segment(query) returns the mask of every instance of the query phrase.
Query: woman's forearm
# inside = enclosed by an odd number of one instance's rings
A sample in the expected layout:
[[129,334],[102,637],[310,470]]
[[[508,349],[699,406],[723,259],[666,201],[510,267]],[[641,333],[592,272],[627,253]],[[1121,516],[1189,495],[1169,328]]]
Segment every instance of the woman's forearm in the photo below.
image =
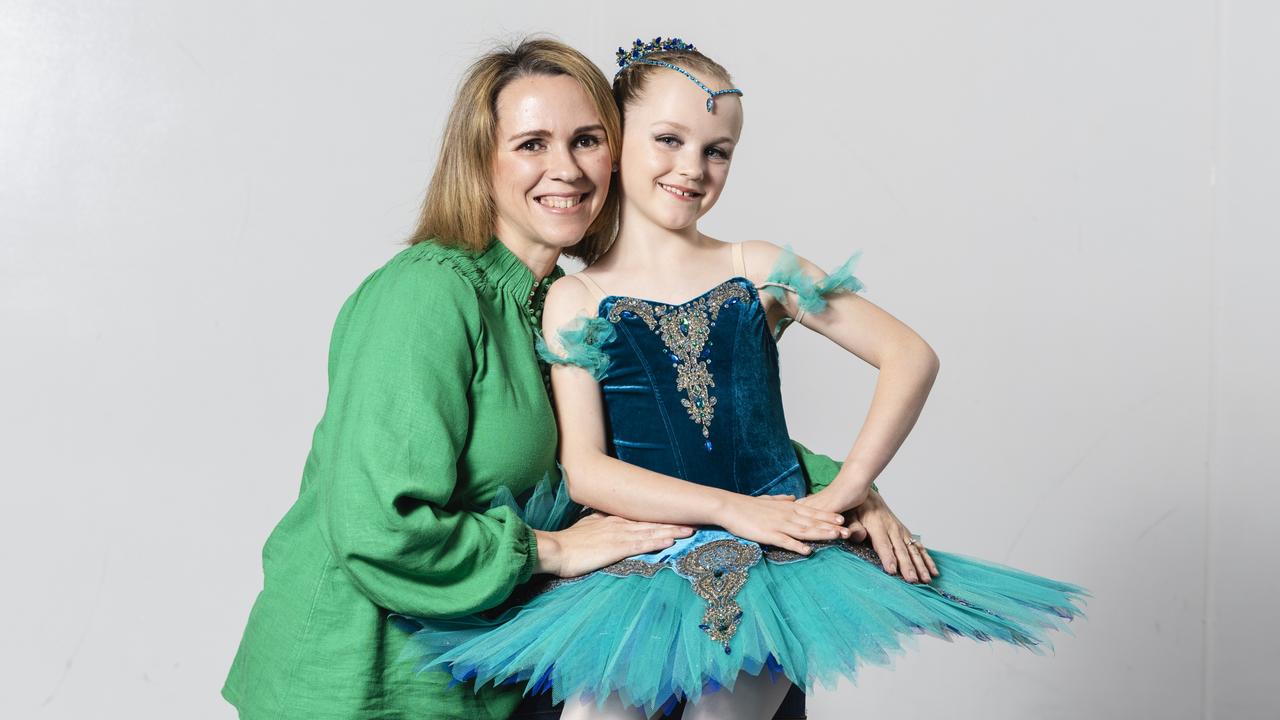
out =
[[574,455],[562,458],[570,495],[574,501],[600,511],[639,521],[670,523],[689,525],[719,525],[725,508],[735,494],[728,491],[701,485],[647,470],[587,447]]
[[919,417],[939,369],[939,359],[927,343],[916,337],[884,353],[881,359],[878,378],[868,414],[839,475],[831,487],[846,494],[854,505],[864,499],[871,482],[879,476],[905,440]]

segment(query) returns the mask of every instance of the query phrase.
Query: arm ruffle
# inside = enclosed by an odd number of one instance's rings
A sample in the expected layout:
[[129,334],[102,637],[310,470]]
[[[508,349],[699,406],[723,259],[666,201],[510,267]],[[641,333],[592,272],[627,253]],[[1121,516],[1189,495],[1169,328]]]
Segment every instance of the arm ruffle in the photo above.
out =
[[612,324],[603,318],[581,316],[556,332],[565,355],[560,355],[551,350],[541,335],[536,338],[536,351],[543,361],[551,364],[572,365],[586,369],[597,380],[601,380],[606,376],[610,361],[608,354],[603,351],[602,346],[615,338],[616,331]]
[[861,256],[861,251],[856,252],[837,269],[820,280],[815,281],[803,271],[794,252],[787,245],[779,256],[767,279],[763,290],[779,301],[785,301],[785,294],[788,289],[797,295],[800,314],[819,313],[826,309],[828,296],[845,292],[860,292],[865,286],[852,272]]

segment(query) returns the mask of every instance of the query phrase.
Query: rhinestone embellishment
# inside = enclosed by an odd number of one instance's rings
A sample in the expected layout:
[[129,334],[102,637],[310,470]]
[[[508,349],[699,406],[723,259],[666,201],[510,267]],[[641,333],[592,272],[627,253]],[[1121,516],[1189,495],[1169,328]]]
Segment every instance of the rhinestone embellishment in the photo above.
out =
[[699,298],[685,304],[675,306],[651,303],[637,298],[623,297],[616,300],[606,318],[615,324],[628,314],[640,319],[651,330],[659,335],[676,371],[676,388],[687,395],[680,401],[691,420],[700,426],[707,450],[711,450],[710,429],[717,400],[709,391],[716,385],[710,367],[709,349],[707,345],[711,330],[723,307],[738,300],[751,301],[751,295],[745,288],[733,281],[726,281]]
[[743,613],[735,598],[747,581],[749,568],[758,562],[763,554],[759,545],[749,545],[734,540],[724,539],[713,541],[701,546],[679,559],[676,571],[690,579],[694,592],[706,601],[707,605],[700,628],[714,641],[722,644],[726,654],[730,653],[730,641],[736,632]]

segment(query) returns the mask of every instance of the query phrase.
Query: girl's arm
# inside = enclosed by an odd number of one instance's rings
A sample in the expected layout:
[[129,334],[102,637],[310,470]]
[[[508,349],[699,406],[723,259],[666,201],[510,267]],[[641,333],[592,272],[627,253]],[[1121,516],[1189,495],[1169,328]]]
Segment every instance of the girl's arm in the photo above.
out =
[[[796,293],[786,292],[780,303],[766,295],[771,318],[784,313],[789,317],[801,317],[800,323],[830,339],[880,371],[870,408],[841,471],[830,485],[802,502],[827,509],[844,511],[857,506],[865,500],[872,481],[880,474],[905,440],[918,418],[939,369],[938,357],[927,343],[910,328],[871,302],[851,292],[837,293],[826,297],[826,308],[819,312],[800,313],[800,299]],[[743,252],[749,277],[759,285],[784,252],[771,242],[744,242]],[[820,268],[804,258],[797,258],[801,272],[816,282],[827,276]]]
[[[583,505],[634,520],[653,522],[720,526],[739,536],[807,554],[809,547],[799,540],[831,539],[848,533],[838,512],[799,505],[792,496],[746,496],[653,472],[609,456],[606,450],[604,408],[599,384],[589,372],[577,366],[556,364],[551,372],[557,422],[560,429],[560,455],[571,497]],[[566,277],[552,286],[547,296],[543,316],[544,337],[552,353],[564,355],[557,331],[588,311],[592,297],[581,282]]]

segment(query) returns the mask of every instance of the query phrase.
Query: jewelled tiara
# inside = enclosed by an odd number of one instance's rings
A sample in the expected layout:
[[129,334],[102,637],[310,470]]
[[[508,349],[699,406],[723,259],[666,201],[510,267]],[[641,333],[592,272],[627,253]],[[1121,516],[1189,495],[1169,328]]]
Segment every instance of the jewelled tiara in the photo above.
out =
[[743,92],[736,88],[714,91],[689,72],[682,68],[666,61],[651,59],[646,56],[662,52],[696,52],[695,46],[678,38],[666,39],[659,37],[647,42],[637,38],[629,48],[618,47],[615,57],[620,68],[615,74],[615,78],[631,66],[637,64],[644,64],[667,68],[679,72],[691,80],[709,95],[706,105],[708,112],[713,112],[715,100],[719,95],[734,94],[742,96]]

